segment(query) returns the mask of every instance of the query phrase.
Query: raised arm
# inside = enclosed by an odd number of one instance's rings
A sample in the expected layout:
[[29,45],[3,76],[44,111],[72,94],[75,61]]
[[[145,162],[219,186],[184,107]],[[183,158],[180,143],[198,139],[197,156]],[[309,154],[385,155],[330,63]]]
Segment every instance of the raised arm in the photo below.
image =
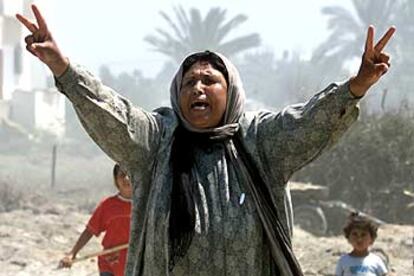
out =
[[375,46],[373,45],[374,28],[370,25],[360,68],[357,75],[346,82],[341,84],[332,84],[303,104],[293,105],[286,108],[278,114],[272,113],[263,114],[258,132],[263,153],[269,166],[282,163],[285,181],[296,171],[320,155],[324,149],[336,142],[356,119],[358,115],[357,102],[366,92],[374,84],[386,73],[389,67],[390,56],[382,51],[395,31],[395,27],[391,27]]
[[82,124],[88,133],[101,148],[115,161],[128,168],[134,167],[141,170],[150,169],[159,138],[160,122],[157,118],[157,114],[150,113],[132,105],[129,101],[101,83],[102,82],[82,67],[70,63],[68,58],[63,55],[48,28],[44,18],[36,6],[32,4],[32,10],[36,20],[36,24],[20,14],[16,15],[17,19],[32,33],[25,38],[27,50],[48,66],[54,75],[58,89],[71,101]]

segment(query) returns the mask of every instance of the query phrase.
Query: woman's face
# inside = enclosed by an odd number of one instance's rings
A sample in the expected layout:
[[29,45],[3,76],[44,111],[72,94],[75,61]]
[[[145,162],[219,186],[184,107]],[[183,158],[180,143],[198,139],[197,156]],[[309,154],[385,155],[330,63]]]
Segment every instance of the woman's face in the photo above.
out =
[[197,62],[184,74],[179,97],[179,106],[184,117],[194,128],[210,128],[218,126],[221,122],[226,109],[227,99],[227,84],[224,76],[220,71],[216,69],[207,61],[200,61],[202,62]]

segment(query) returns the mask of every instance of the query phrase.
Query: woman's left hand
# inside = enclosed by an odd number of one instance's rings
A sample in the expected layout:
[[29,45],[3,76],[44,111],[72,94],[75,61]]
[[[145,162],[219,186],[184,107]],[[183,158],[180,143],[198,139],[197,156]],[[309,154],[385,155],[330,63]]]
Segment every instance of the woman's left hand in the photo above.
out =
[[365,50],[362,59],[361,65],[358,72],[357,76],[356,76],[350,80],[350,89],[353,94],[357,97],[364,96],[368,89],[380,79],[388,70],[390,66],[390,55],[382,51],[390,39],[393,35],[395,31],[395,27],[390,27],[388,30],[374,47],[374,27],[369,25],[365,46]]

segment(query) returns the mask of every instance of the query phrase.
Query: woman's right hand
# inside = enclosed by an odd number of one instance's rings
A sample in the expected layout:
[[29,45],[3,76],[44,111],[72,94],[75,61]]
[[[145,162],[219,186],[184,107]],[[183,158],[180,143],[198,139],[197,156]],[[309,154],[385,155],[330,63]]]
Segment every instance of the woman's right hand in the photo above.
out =
[[16,18],[32,33],[25,37],[26,49],[31,53],[38,58],[49,67],[53,74],[58,77],[63,74],[69,65],[69,61],[60,51],[50,32],[44,19],[36,5],[32,5],[32,10],[37,22],[37,25],[22,15],[20,14],[16,14]]

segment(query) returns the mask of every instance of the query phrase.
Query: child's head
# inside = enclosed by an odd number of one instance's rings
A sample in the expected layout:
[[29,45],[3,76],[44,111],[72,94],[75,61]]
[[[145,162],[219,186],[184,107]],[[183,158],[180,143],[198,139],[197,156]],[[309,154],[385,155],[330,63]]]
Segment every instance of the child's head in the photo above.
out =
[[132,192],[131,183],[129,178],[127,172],[120,167],[119,164],[115,164],[113,168],[113,173],[114,183],[118,190],[121,196],[125,197],[126,198],[131,198],[132,194]]
[[352,212],[349,217],[346,224],[343,229],[344,234],[347,239],[356,251],[366,251],[370,245],[372,245],[375,240],[377,236],[378,225],[366,216],[361,214],[357,212]]

